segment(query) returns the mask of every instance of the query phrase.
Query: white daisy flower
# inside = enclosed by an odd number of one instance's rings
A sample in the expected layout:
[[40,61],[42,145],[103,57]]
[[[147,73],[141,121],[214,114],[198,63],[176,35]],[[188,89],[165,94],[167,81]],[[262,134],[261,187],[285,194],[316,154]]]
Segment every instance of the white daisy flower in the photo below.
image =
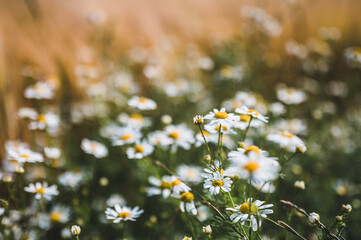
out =
[[220,133],[227,134],[236,134],[236,132],[232,129],[230,125],[222,125],[220,128],[220,125],[215,125],[207,124],[204,126],[206,130],[207,131],[213,134],[219,133],[220,130],[222,132]]
[[48,186],[48,183],[44,182],[45,183],[36,182],[35,184],[31,183],[30,184],[29,186],[24,188],[25,191],[28,192],[32,193],[36,193],[35,198],[35,199],[40,200],[38,199],[44,198],[48,200],[51,200],[53,196],[55,196],[59,194],[58,190],[56,185]]
[[205,179],[204,183],[204,187],[205,189],[209,189],[211,195],[215,195],[219,194],[220,190],[227,192],[231,191],[231,187],[232,181],[230,178],[226,177],[218,171],[214,173],[213,172],[211,177]]
[[181,177],[183,180],[187,182],[198,183],[202,181],[202,177],[201,174],[202,172],[200,167],[196,166],[191,166],[183,164],[184,165],[180,165],[177,169],[177,175]]
[[123,221],[135,221],[144,211],[145,210],[140,210],[138,206],[132,208],[125,206],[121,207],[120,205],[115,205],[114,208],[107,208],[105,212],[106,216],[107,219],[113,221],[113,223],[119,223]]
[[131,147],[127,148],[126,152],[129,159],[141,159],[153,153],[154,147],[147,142],[145,141],[135,143],[135,145]]
[[205,115],[204,118],[205,119],[211,120],[209,124],[210,125],[220,125],[229,127],[230,126],[233,124],[236,116],[234,114],[225,112],[225,108],[221,108],[219,111],[216,109],[212,109],[214,110],[208,113],[210,114]]
[[231,211],[235,212],[230,217],[231,221],[234,223],[240,222],[242,225],[246,222],[248,221],[250,223],[250,227],[252,227],[252,230],[255,231],[260,227],[262,223],[261,218],[266,218],[268,213],[269,214],[273,214],[273,210],[267,208],[273,207],[273,204],[271,204],[263,205],[264,201],[257,200],[252,203],[252,199],[247,199],[247,201],[240,205],[234,208],[227,208],[225,209]]
[[46,82],[38,82],[31,86],[30,86],[26,89],[24,94],[26,98],[33,99],[49,99],[53,98],[54,94],[54,87],[48,83]]
[[49,215],[50,216],[50,220],[55,223],[66,223],[69,221],[70,213],[70,208],[64,206],[56,205],[52,208],[52,209]]
[[165,132],[169,139],[170,139],[173,146],[173,150],[176,150],[177,147],[181,147],[184,149],[188,150],[194,142],[194,135],[193,131],[188,128],[185,124],[182,124],[178,125],[170,125],[165,128]]
[[57,159],[59,158],[61,154],[61,150],[59,148],[53,147],[45,147],[44,150],[44,152],[46,156],[47,157],[51,159]]
[[140,139],[142,135],[139,129],[135,129],[130,127],[121,127],[123,128],[118,128],[114,134],[112,141],[112,145],[115,146],[120,146],[122,145],[134,143]]
[[219,160],[214,160],[214,165],[209,164],[207,167],[209,167],[203,169],[205,173],[203,173],[202,172],[201,177],[206,178],[212,178],[213,174],[213,173],[220,172],[222,176],[223,174],[224,176],[224,169],[221,168]]
[[268,140],[277,144],[278,144],[283,148],[291,152],[295,152],[298,148],[301,152],[304,152],[306,149],[304,142],[298,137],[293,134],[288,132],[289,131],[284,131],[282,132],[277,133],[273,134],[269,134],[267,137],[267,141]]
[[9,149],[8,152],[9,158],[17,161],[21,163],[29,162],[32,163],[39,162],[43,162],[44,160],[43,156],[39,153],[35,152],[27,148],[21,147],[17,149]]
[[128,104],[130,107],[137,108],[141,110],[153,110],[157,108],[157,103],[152,100],[147,98],[135,96],[128,100]]
[[106,203],[108,206],[113,207],[116,205],[125,205],[126,203],[126,201],[121,195],[117,194],[113,194],[107,199]]
[[248,127],[250,120],[251,122],[250,127],[258,128],[264,126],[264,122],[256,118],[251,120],[251,116],[247,114],[241,114],[236,120],[233,126],[242,130],[244,130]]
[[127,126],[136,128],[149,127],[151,124],[151,120],[148,118],[144,118],[141,114],[135,113],[129,115],[125,113],[123,113],[118,116],[118,121],[123,124]]
[[[276,159],[263,156],[259,150],[253,147],[252,150],[246,149],[238,148],[237,151],[231,151],[228,155],[228,157],[231,162],[231,164],[227,170],[227,174],[232,175],[238,175],[244,179],[249,179],[250,176],[253,181],[260,182],[258,181],[264,182],[271,181],[277,178],[280,169],[280,165]],[[249,152],[245,151],[248,150]]]
[[77,188],[80,184],[81,182],[84,178],[84,174],[81,172],[66,172],[62,174],[61,174],[58,179],[59,183],[64,186],[67,187],[73,188]]
[[46,128],[49,128],[49,130],[55,130],[59,127],[60,123],[60,121],[59,116],[51,112],[50,112],[43,114],[39,114],[37,119],[29,123],[29,128],[30,130],[34,130],[37,129],[42,130]]
[[19,117],[23,119],[27,119],[36,120],[38,118],[38,114],[36,110],[32,108],[31,108],[23,107],[25,108],[20,108],[17,113]]
[[253,109],[249,109],[248,107],[244,106],[240,107],[242,108],[237,108],[235,111],[236,113],[249,115],[250,116],[253,118],[260,120],[267,123],[268,122],[268,118],[264,116],[257,111]]
[[151,176],[148,180],[150,184],[154,185],[156,187],[151,187],[147,188],[147,195],[150,196],[157,195],[161,195],[164,197],[162,198],[167,198],[171,195],[172,191],[174,195],[179,195],[181,191],[182,192],[186,192],[190,191],[190,188],[184,183],[176,177],[174,176],[169,176],[167,175],[162,177],[162,180],[156,178]]
[[168,146],[171,144],[172,144],[173,140],[166,135],[168,134],[162,131],[154,131],[149,134],[148,137],[150,143],[155,146],[159,146],[163,147]]
[[81,147],[85,153],[93,155],[97,158],[103,158],[107,156],[108,154],[108,149],[102,144],[96,141],[91,140],[87,139],[83,139],[81,143]]
[[186,211],[194,215],[197,215],[197,210],[194,203],[194,195],[190,192],[185,192],[180,195],[180,208],[182,212],[184,212]]
[[305,101],[307,96],[306,95],[302,90],[300,90],[293,88],[279,88],[281,89],[277,90],[277,95],[278,99],[286,104],[299,104]]

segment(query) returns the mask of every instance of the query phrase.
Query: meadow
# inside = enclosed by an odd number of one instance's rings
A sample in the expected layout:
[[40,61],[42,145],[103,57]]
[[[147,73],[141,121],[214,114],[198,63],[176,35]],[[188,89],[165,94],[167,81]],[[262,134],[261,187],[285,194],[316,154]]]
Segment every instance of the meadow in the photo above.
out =
[[358,239],[361,234],[361,54],[360,17],[361,1],[316,0],[311,2],[305,0],[201,1],[138,0],[110,1],[0,1],[0,196],[0,240],[85,239],[129,239],[241,239],[248,240],[288,239],[335,240]]

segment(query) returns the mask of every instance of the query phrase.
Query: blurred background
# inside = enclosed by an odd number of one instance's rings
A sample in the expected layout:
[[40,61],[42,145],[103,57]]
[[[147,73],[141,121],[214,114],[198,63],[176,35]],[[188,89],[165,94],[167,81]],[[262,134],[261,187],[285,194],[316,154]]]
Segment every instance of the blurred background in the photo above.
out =
[[[45,80],[55,86],[57,90],[54,99],[49,100],[50,109],[56,109],[66,130],[57,136],[65,155],[67,167],[83,165],[84,153],[79,149],[81,137],[98,136],[98,131],[102,124],[120,112],[125,102],[123,92],[117,95],[109,90],[89,91],[90,86],[107,82],[113,73],[126,72],[137,85],[137,94],[152,97],[158,104],[158,112],[149,114],[154,118],[153,128],[162,126],[160,119],[163,114],[170,114],[177,123],[185,122],[189,123],[192,116],[202,114],[234,97],[238,91],[256,92],[257,99],[269,110],[269,103],[277,102],[277,90],[286,86],[300,88],[308,94],[307,101],[297,106],[284,104],[287,111],[280,117],[288,120],[296,118],[304,120],[306,127],[298,133],[305,140],[308,151],[284,171],[290,176],[282,181],[272,200],[284,199],[295,200],[298,205],[319,213],[325,219],[334,217],[339,211],[341,204],[350,203],[354,207],[346,233],[347,239],[358,239],[361,234],[361,200],[361,157],[361,34],[360,18],[361,0],[256,0],[252,1],[226,0],[146,0],[116,0],[112,1],[80,0],[76,1],[36,0],[11,1],[0,0],[0,158],[5,158],[5,141],[18,139],[29,142],[32,136],[23,121],[19,119],[17,112],[20,107],[35,107],[40,110],[44,107],[39,101],[26,99],[23,91],[38,80]],[[136,239],[145,239],[144,232],[153,231],[154,238],[167,239],[181,222],[162,212],[165,208],[169,213],[173,210],[153,200],[147,202],[139,189],[144,189],[147,180],[141,174],[133,172],[124,164],[117,169],[124,175],[121,179],[131,179],[118,184],[125,189],[132,189],[126,199],[142,203],[146,211],[144,218],[131,228]],[[84,195],[79,204],[88,203],[87,208],[76,213],[80,219],[86,213],[90,213],[83,221],[85,230],[90,236],[97,228],[105,239],[111,239],[117,231],[109,231],[109,226],[100,226],[96,214],[104,211],[101,207],[91,212],[90,196],[100,194],[107,196],[118,189],[114,185],[107,189],[101,188],[95,178],[84,187]],[[79,102],[94,102],[102,102],[88,115],[82,112],[85,122],[74,122],[74,105]],[[117,170],[109,166],[94,169],[94,176],[100,177],[109,173],[109,181],[118,182]],[[300,179],[306,180],[306,192],[295,190],[293,182]],[[201,154],[193,152],[177,154],[188,157],[187,164],[201,158]],[[277,207],[277,218],[285,220],[285,208]],[[156,215],[161,227],[152,227],[151,214]],[[177,93],[165,90],[164,85],[173,83]],[[47,236],[58,236],[60,230],[56,229]],[[177,236],[187,232],[182,224]],[[170,227],[169,233],[162,233],[162,227]],[[271,125],[280,116],[271,116]],[[270,230],[272,236],[278,236],[277,230]],[[112,150],[110,155],[117,156],[119,152]],[[296,220],[291,223],[297,226],[301,221]],[[98,232],[92,239],[100,239]],[[263,144],[271,149],[272,145]],[[101,95],[109,98],[104,100]]]
[[79,59],[80,52],[90,45],[97,44],[103,54],[107,54],[116,57],[126,53],[133,47],[137,46],[148,47],[161,42],[166,38],[172,37],[177,39],[180,49],[188,43],[196,43],[202,46],[213,39],[223,40],[231,38],[242,33],[241,29],[245,24],[245,20],[241,15],[241,7],[245,5],[256,5],[263,8],[282,23],[282,33],[270,42],[271,50],[280,56],[284,55],[284,40],[292,39],[301,42],[316,34],[320,27],[337,27],[342,33],[342,45],[356,45],[360,43],[360,22],[359,10],[361,6],[361,2],[357,0],[318,0],[314,1],[292,0],[278,0],[272,1],[262,0],[248,1],[226,0],[222,1],[210,0],[193,1],[189,0],[181,1],[156,0],[144,1],[137,0],[107,1],[84,0],[74,1],[39,1],[35,0],[13,1],[2,0],[0,11],[0,59],[1,123],[4,128],[0,139],[15,138],[21,133],[17,121],[13,121],[16,110],[23,102],[22,90],[25,84],[20,71],[28,64],[37,66],[50,75],[58,71],[56,66],[60,61],[71,75],[72,71],[69,67],[75,64]]

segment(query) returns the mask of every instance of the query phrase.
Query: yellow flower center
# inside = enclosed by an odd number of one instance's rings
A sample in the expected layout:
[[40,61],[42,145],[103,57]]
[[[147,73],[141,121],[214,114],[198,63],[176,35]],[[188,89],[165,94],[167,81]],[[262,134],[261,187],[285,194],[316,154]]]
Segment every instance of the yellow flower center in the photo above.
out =
[[38,94],[40,94],[44,93],[46,88],[42,85],[36,85],[34,88],[35,92]]
[[120,212],[122,213],[118,213],[118,218],[123,218],[123,219],[128,217],[130,214],[129,212]]
[[134,113],[130,115],[130,118],[133,119],[138,120],[142,120],[143,119],[142,115],[135,113]]
[[20,154],[20,157],[25,158],[29,158],[30,156],[26,154],[22,154],[21,156]]
[[214,117],[218,119],[224,119],[228,118],[228,114],[225,112],[218,112],[214,114]]
[[121,138],[121,140],[128,140],[132,138],[132,135],[130,134],[124,134]]
[[223,181],[221,180],[217,180],[213,181],[212,185],[215,187],[219,187],[223,186]]
[[260,150],[257,146],[251,145],[253,146],[250,146],[246,148],[244,153],[247,155],[248,154],[251,152],[256,152],[254,153],[260,154]]
[[144,103],[148,100],[147,99],[142,97],[143,98],[139,98],[139,102]]
[[42,195],[46,192],[45,191],[43,187],[36,189],[36,192]]
[[60,222],[61,217],[61,213],[57,211],[53,212],[52,212],[50,216],[51,221],[56,222]]
[[170,189],[172,186],[173,185],[169,182],[162,181],[160,186],[158,187],[161,189]]
[[259,168],[259,164],[257,162],[253,161],[250,162],[244,165],[244,169],[245,169],[251,173],[252,173],[258,169]]
[[253,215],[257,213],[258,211],[258,207],[253,203],[251,203],[251,208],[250,210],[249,204],[250,203],[246,202],[244,203],[243,203],[240,207],[239,211],[244,214],[249,214],[249,213]]
[[47,121],[45,115],[39,115],[38,120],[40,122],[47,123]]
[[194,195],[192,193],[188,192],[184,192],[181,196],[180,199],[181,201],[190,203],[191,202],[194,200]]
[[177,186],[181,183],[181,180],[177,179],[173,181],[172,180],[171,185],[172,187]]
[[144,151],[144,147],[142,145],[139,145],[135,146],[135,152],[138,153],[143,153]]
[[250,109],[247,111],[249,114],[254,114],[256,116],[260,115],[259,114],[256,110]]
[[91,143],[90,146],[92,152],[95,152],[97,148],[97,144],[95,143]]
[[[226,126],[222,126],[222,130],[225,131],[229,130],[228,129]],[[220,130],[220,125],[216,126],[215,130],[218,131]]]
[[243,113],[240,117],[240,121],[246,122],[250,122],[251,118],[251,116],[244,114]]
[[291,133],[287,132],[283,132],[282,135],[283,136],[288,138],[292,138],[294,135]]
[[177,139],[180,137],[179,133],[175,131],[175,132],[170,133],[168,136],[171,138],[176,140]]

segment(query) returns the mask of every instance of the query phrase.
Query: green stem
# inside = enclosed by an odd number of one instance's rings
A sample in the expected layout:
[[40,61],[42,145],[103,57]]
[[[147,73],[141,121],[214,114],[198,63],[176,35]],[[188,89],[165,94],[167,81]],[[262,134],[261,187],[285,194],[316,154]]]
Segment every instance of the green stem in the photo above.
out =
[[220,145],[221,139],[221,130],[222,126],[220,123],[218,133],[218,142],[217,146],[218,152],[218,159],[221,160],[222,160],[221,155]]
[[[250,194],[249,201],[249,216],[251,216],[252,202],[252,175],[250,175],[249,180],[249,190]],[[249,232],[249,239],[251,240],[252,238],[252,224],[250,221]]]
[[229,190],[228,194],[233,206],[234,209],[235,207],[235,205],[230,192]]
[[244,142],[248,131],[250,127],[251,123],[253,119],[252,115],[250,119],[250,120],[246,129],[245,130],[244,134],[241,140],[241,142]]
[[205,143],[207,148],[208,153],[210,156],[213,163],[213,160],[211,152],[207,141],[204,135],[203,131],[201,127],[201,125],[198,125],[199,128]]
[[123,224],[120,235],[120,239],[123,240],[124,238],[124,234],[126,226],[126,221],[124,221]]

